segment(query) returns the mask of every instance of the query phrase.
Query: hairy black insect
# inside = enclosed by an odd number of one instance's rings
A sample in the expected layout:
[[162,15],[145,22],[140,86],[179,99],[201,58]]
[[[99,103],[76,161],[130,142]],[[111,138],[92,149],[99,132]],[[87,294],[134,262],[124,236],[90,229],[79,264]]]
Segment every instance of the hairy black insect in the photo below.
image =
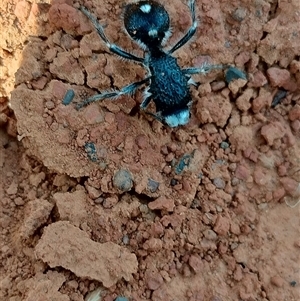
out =
[[118,55],[123,58],[134,61],[143,65],[146,69],[148,73],[145,79],[130,84],[118,90],[104,92],[93,96],[78,104],[78,109],[90,103],[108,98],[114,98],[126,94],[131,94],[144,84],[148,85],[145,91],[143,100],[140,106],[142,110],[146,109],[152,99],[156,106],[156,113],[151,115],[163,123],[171,127],[188,124],[190,117],[190,109],[192,102],[189,86],[196,84],[190,76],[194,74],[204,74],[213,69],[219,69],[224,67],[221,65],[213,65],[205,64],[200,67],[180,68],[177,62],[177,59],[172,56],[173,53],[188,42],[195,34],[197,27],[197,23],[195,11],[195,0],[188,0],[188,6],[191,14],[192,24],[184,36],[172,47],[168,50],[164,50],[163,47],[170,36],[170,21],[168,13],[160,3],[150,0],[144,0],[132,3],[125,6],[124,17],[124,22],[125,28],[130,37],[144,49],[144,57],[138,57],[122,49],[118,46],[110,42],[106,36],[103,28],[84,6],[79,9],[90,19],[101,38],[105,43],[111,52]]

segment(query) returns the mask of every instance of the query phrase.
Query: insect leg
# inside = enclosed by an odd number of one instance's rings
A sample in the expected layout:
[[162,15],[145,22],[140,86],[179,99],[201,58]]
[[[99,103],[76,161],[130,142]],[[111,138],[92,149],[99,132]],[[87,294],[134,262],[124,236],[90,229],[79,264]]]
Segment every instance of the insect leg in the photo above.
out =
[[122,49],[118,46],[114,44],[110,43],[104,32],[104,31],[103,27],[99,24],[97,20],[85,7],[81,6],[80,9],[87,18],[91,21],[98,33],[101,38],[105,43],[112,53],[116,54],[126,59],[132,60],[134,61],[143,63],[145,59],[136,56]]
[[205,63],[200,67],[194,67],[186,68],[182,69],[182,72],[187,75],[200,74],[205,74],[211,71],[211,70],[220,69],[224,69],[228,67],[227,65],[212,65]]
[[195,11],[195,0],[189,0],[188,4],[190,11],[192,20],[192,24],[187,33],[167,52],[170,54],[171,54],[180,48],[185,44],[192,38],[196,31],[197,27],[197,23]]
[[99,101],[110,98],[115,98],[122,95],[128,95],[132,94],[143,84],[147,82],[148,82],[149,78],[146,78],[142,80],[137,82],[132,83],[124,87],[119,90],[107,91],[100,94],[93,95],[77,105],[76,108],[78,110],[87,105],[93,102]]

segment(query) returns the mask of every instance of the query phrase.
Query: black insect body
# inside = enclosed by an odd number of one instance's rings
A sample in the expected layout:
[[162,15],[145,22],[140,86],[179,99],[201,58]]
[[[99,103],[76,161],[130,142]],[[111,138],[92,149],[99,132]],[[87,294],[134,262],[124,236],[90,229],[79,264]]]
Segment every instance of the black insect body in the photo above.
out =
[[192,21],[192,25],[184,36],[169,50],[163,50],[163,46],[170,35],[170,26],[169,15],[163,6],[156,1],[146,0],[137,2],[125,5],[124,20],[125,28],[130,37],[140,45],[146,51],[143,58],[138,57],[109,42],[102,27],[92,15],[83,7],[79,8],[92,22],[101,38],[112,52],[126,59],[132,60],[141,64],[147,69],[148,73],[147,77],[141,81],[130,84],[117,91],[110,91],[95,95],[87,99],[83,102],[77,105],[78,109],[90,103],[108,98],[113,98],[121,95],[134,93],[140,87],[144,84],[148,84],[144,94],[144,98],[140,106],[142,110],[146,109],[152,99],[156,106],[156,113],[152,115],[163,123],[171,127],[188,124],[190,117],[190,108],[192,101],[188,85],[195,84],[190,75],[200,73],[204,74],[213,69],[224,68],[220,65],[211,65],[205,64],[198,68],[194,67],[181,69],[172,54],[189,41],[196,32],[197,24],[195,13],[195,0],[189,0],[188,5],[190,10]]
[[[174,127],[188,123],[190,115],[189,108],[192,100],[188,86],[188,78],[183,73],[177,63],[176,59],[162,52],[159,57],[151,57],[149,64],[150,73],[152,75],[149,89],[147,90],[149,94],[149,101],[152,97],[155,103],[157,112],[155,117],[172,127]],[[143,110],[148,103],[144,101],[141,106]]]

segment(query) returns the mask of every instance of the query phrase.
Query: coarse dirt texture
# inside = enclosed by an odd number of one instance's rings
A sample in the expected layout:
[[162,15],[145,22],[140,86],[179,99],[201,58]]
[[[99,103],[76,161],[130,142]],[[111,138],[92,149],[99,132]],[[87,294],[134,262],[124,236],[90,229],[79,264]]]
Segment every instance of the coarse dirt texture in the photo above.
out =
[[[215,71],[203,76],[193,76],[200,86],[191,88],[193,101],[190,124],[174,129],[168,128],[138,109],[142,99],[142,90],[134,95],[92,104],[78,111],[74,106],[88,96],[107,90],[121,87],[144,78],[146,71],[139,65],[121,60],[109,52],[88,20],[77,8],[83,4],[100,19],[109,40],[142,57],[142,52],[122,30],[122,8],[127,2],[112,0],[95,1],[47,0],[3,0],[0,10],[1,37],[0,42],[0,175],[0,230],[0,300],[111,301],[122,295],[130,300],[179,301],[287,301],[300,300],[300,218],[300,0],[280,1],[195,1],[200,25],[194,39],[174,54],[182,67],[199,66],[205,62],[233,65],[247,74],[247,80],[241,79],[226,83],[223,71]],[[171,17],[173,34],[166,46],[173,45],[184,35],[191,23],[188,7],[181,1],[162,1]],[[148,110],[156,111],[152,103]]]

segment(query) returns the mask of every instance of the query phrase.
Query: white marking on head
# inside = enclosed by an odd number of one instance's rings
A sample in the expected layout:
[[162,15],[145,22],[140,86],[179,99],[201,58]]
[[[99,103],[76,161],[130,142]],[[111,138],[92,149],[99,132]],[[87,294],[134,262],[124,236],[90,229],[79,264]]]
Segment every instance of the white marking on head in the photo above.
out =
[[176,127],[180,125],[184,125],[188,123],[190,118],[190,113],[188,109],[185,109],[174,114],[167,116],[164,118],[164,122],[171,127]]
[[149,13],[151,10],[151,5],[149,4],[144,4],[140,6],[140,10],[145,13]]
[[157,33],[158,33],[156,29],[150,29],[152,30],[148,31],[148,35],[151,37],[157,37]]

